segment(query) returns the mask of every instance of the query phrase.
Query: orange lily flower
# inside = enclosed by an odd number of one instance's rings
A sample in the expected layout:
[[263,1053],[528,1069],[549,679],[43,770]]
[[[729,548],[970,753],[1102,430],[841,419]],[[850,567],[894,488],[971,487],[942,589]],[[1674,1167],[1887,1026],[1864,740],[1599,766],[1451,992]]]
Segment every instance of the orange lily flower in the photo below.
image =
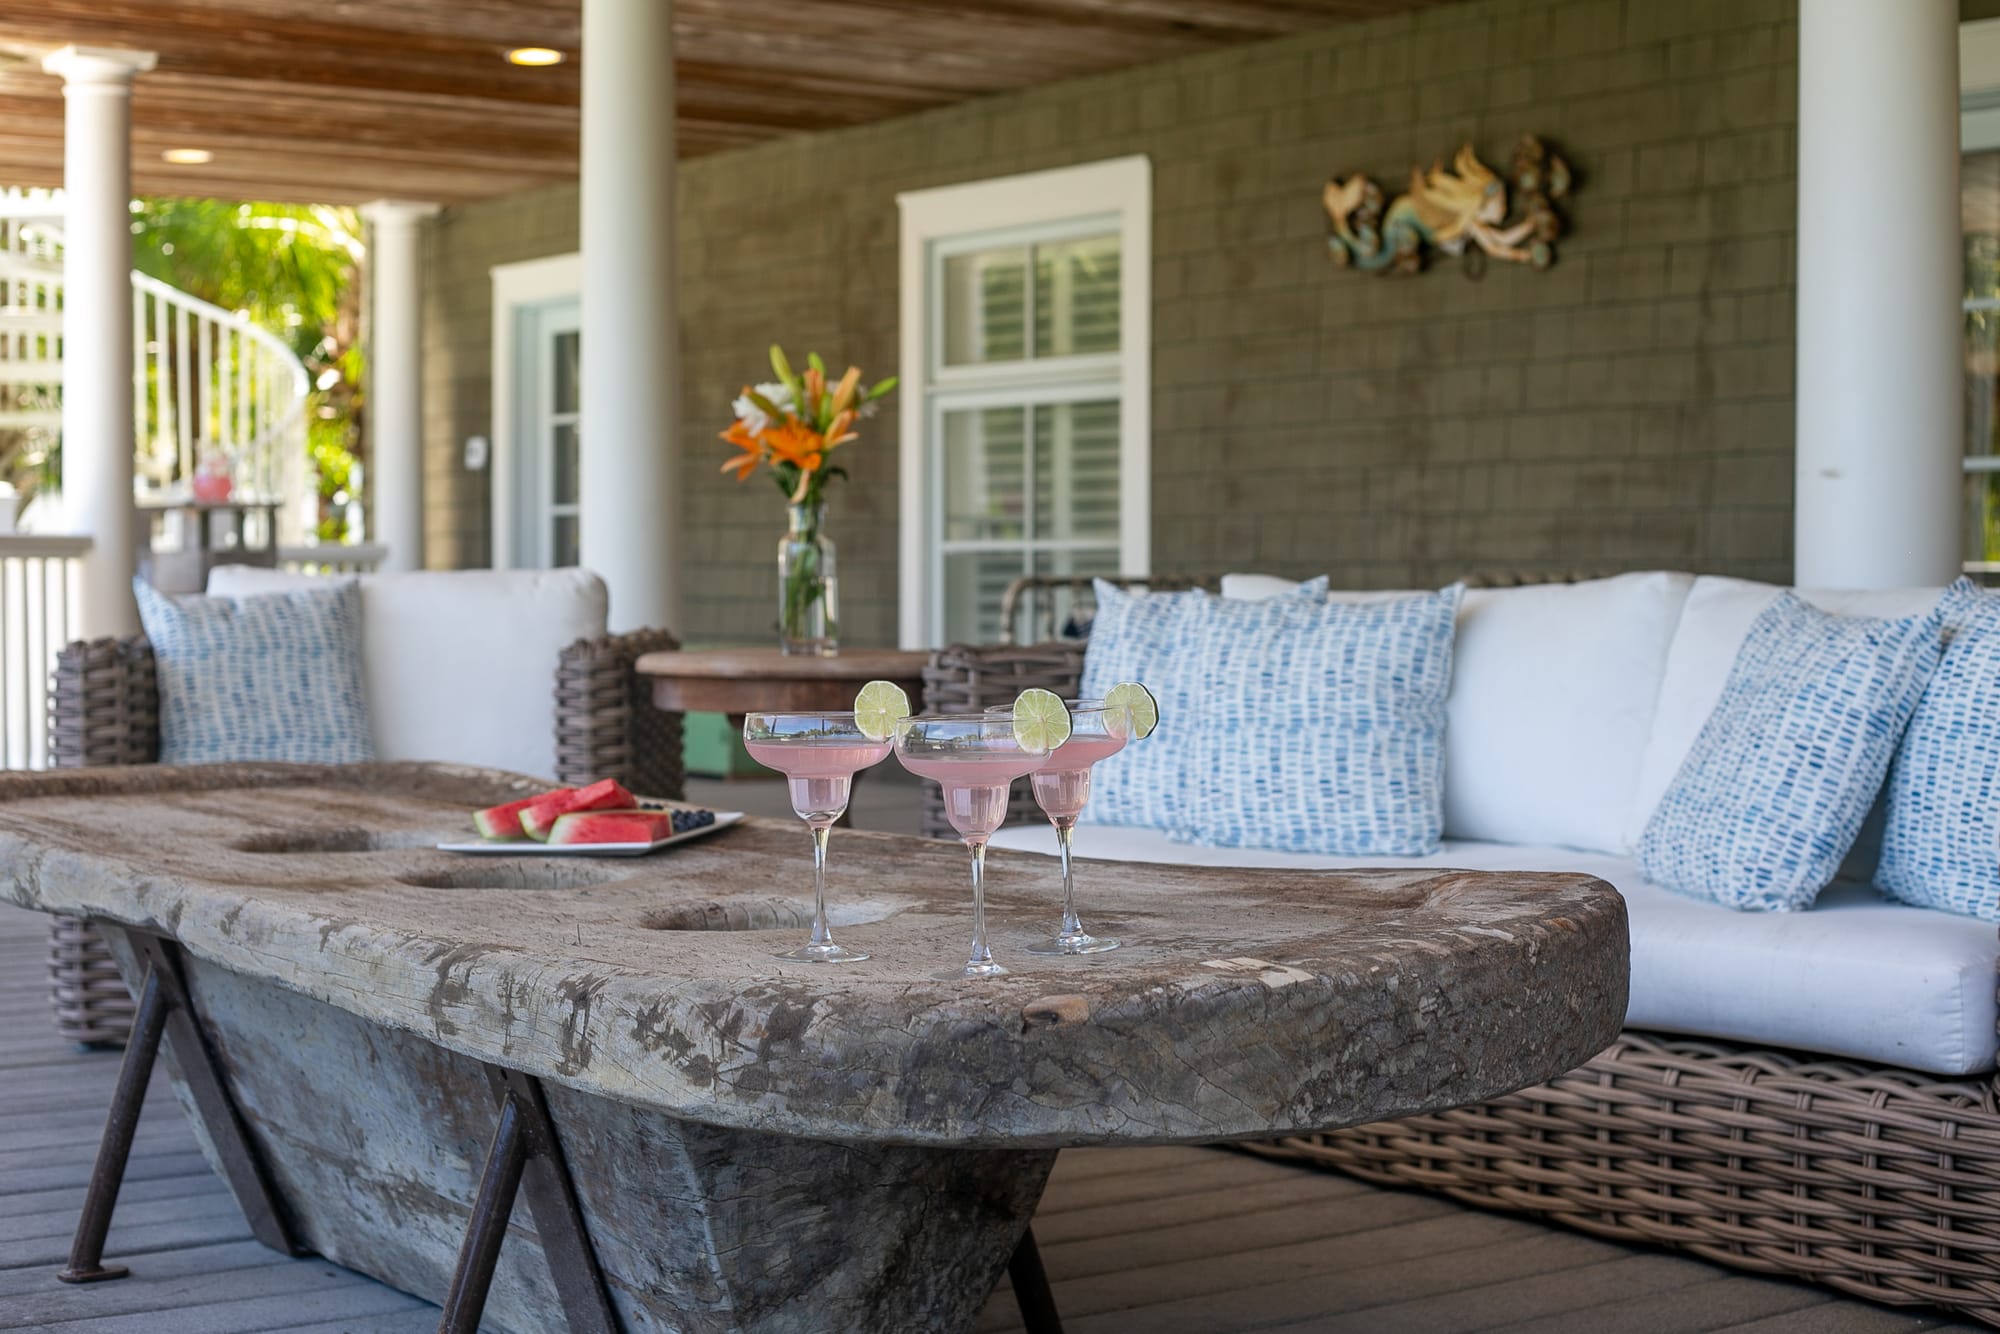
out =
[[793,464],[805,475],[815,472],[824,464],[825,440],[816,432],[793,419],[769,427],[762,435],[774,458]]
[[858,438],[857,434],[849,429],[855,419],[856,414],[851,408],[838,413],[829,425],[825,437],[825,449],[830,450],[839,445]]
[[719,436],[744,452],[728,460],[721,465],[720,472],[734,472],[739,481],[745,481],[765,459],[765,444],[756,436],[751,434],[739,419]]
[[855,407],[855,398],[858,391],[860,372],[858,367],[850,366],[834,391],[831,409],[836,416]]

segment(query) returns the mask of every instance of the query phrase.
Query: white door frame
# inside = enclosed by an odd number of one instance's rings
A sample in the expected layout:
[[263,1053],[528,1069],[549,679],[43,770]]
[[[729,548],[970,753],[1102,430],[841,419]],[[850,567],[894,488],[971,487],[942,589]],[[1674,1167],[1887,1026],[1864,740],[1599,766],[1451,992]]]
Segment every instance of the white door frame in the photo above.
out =
[[490,459],[491,566],[496,569],[513,568],[518,537],[516,519],[521,479],[516,476],[518,457],[518,398],[516,333],[521,312],[526,308],[580,295],[582,273],[580,252],[492,266],[491,383],[490,417],[492,436]]
[[[939,241],[970,233],[987,233],[1093,215],[1117,216],[1120,239],[1120,549],[1124,575],[1150,573],[1151,166],[1148,157],[1135,155],[1081,165],[899,194],[900,221],[899,498],[899,638],[903,648],[932,648],[933,580],[938,576],[929,559],[934,550],[929,401],[933,381],[950,379],[938,374],[936,336],[942,297],[932,291],[932,259]],[[1020,373],[1032,377],[1039,369],[1029,362]]]

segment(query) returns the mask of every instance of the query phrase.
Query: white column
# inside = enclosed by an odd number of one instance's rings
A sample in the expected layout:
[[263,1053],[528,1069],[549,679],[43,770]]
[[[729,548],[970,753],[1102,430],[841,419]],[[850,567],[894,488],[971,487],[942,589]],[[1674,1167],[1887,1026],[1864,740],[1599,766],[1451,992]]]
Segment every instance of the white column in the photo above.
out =
[[424,221],[439,211],[436,204],[383,200],[364,205],[362,212],[371,227],[368,255],[370,297],[367,405],[367,476],[372,498],[373,540],[386,545],[385,572],[425,569],[424,542],[425,516],[422,399],[422,305]]
[[1958,121],[1957,0],[1801,0],[1798,177],[1795,580],[1806,587],[1934,586],[1955,577],[1962,555],[1963,376]]
[[131,634],[138,628],[130,584],[135,568],[134,453],[134,388],[132,350],[130,96],[134,75],[154,67],[154,53],[69,46],[47,55],[42,68],[64,79],[64,372],[61,487],[70,527],[92,537],[92,549],[80,562],[79,632],[86,637]]
[[583,0],[581,72],[581,246],[580,553],[582,565],[602,575],[609,587],[611,630],[680,626],[678,479],[679,382],[675,277],[675,109],[670,0]]

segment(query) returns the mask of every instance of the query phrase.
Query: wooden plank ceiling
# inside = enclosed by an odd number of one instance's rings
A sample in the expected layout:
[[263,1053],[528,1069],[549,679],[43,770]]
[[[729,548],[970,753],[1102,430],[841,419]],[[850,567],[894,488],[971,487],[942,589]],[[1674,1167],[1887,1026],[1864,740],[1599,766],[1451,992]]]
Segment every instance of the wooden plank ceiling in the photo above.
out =
[[[134,95],[134,182],[139,192],[329,202],[401,197],[460,202],[575,178],[578,127],[579,0],[0,0],[0,185],[59,185],[62,111],[60,81],[38,69],[42,52],[70,43],[157,51],[158,69],[139,78]],[[975,97],[1372,16],[1426,7],[1443,0],[675,0],[680,153],[705,154],[785,135],[876,121]],[[551,68],[517,68],[501,59],[505,49],[533,45],[565,51],[569,60]],[[173,166],[160,157],[169,148],[204,148],[215,155],[209,164]]]

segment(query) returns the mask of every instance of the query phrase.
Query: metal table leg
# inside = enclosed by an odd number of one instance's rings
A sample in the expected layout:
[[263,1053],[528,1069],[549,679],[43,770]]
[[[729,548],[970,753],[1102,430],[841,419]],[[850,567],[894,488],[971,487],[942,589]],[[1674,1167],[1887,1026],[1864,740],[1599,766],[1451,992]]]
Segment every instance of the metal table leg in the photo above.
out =
[[499,1105],[499,1116],[439,1326],[440,1334],[477,1334],[516,1195],[525,1186],[538,1236],[572,1334],[618,1334],[620,1328],[589,1238],[538,1079],[488,1064],[485,1069]]
[[1009,1274],[1021,1314],[1026,1334],[1062,1334],[1062,1324],[1031,1227],[1023,1235],[1009,1261]]
[[292,1238],[227,1089],[221,1069],[192,1013],[176,942],[148,932],[99,924],[102,931],[122,931],[137,957],[147,965],[138,1008],[68,1262],[57,1276],[67,1283],[97,1282],[126,1276],[127,1267],[103,1264],[102,1254],[155,1059],[163,1036],[169,1042],[195,1105],[195,1114],[216,1153],[223,1173],[259,1242],[290,1256],[306,1253]]

